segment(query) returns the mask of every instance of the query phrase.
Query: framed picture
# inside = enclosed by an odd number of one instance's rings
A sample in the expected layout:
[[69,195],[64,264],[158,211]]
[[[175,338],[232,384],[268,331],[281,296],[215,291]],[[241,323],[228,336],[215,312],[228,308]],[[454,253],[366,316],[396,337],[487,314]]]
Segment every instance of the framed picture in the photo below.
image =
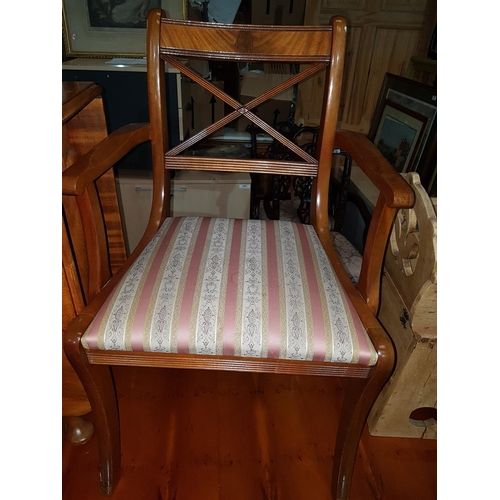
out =
[[[432,189],[436,179],[437,159],[437,92],[435,88],[410,79],[387,73],[383,82],[368,137],[387,158],[391,164],[400,172],[415,171],[420,175],[422,183],[429,193]],[[404,160],[400,157],[396,167],[387,146],[393,146],[403,132],[407,132],[406,140],[410,143],[410,149]],[[380,138],[383,139],[382,147],[385,152],[380,149]],[[408,147],[404,142],[403,147]]]
[[423,135],[427,121],[426,117],[400,107],[390,101],[386,100],[375,136],[373,141],[377,148],[397,171],[401,173],[407,171],[409,165],[413,164],[413,162]]
[[186,0],[63,0],[63,38],[65,53],[67,58],[76,57],[143,57],[146,52],[146,21],[149,10],[153,8],[163,8],[171,18],[184,19],[187,7]]

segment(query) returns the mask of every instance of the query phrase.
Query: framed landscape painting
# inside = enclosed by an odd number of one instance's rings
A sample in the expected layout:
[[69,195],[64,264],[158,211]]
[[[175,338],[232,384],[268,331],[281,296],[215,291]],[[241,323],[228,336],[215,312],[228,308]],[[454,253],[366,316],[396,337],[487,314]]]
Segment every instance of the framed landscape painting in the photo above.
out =
[[401,173],[408,171],[408,167],[412,165],[424,132],[427,119],[425,116],[410,112],[400,107],[389,101],[386,101],[384,106],[375,137],[373,141],[377,148],[397,171]]
[[437,172],[437,92],[436,88],[399,76],[387,73],[384,79],[369,132],[368,137],[388,160],[398,172],[416,171],[420,175],[422,183],[429,193],[433,189]]
[[153,8],[163,8],[171,18],[184,19],[187,7],[186,0],[63,0],[63,40],[66,57],[144,57],[146,50],[146,21],[149,10]]

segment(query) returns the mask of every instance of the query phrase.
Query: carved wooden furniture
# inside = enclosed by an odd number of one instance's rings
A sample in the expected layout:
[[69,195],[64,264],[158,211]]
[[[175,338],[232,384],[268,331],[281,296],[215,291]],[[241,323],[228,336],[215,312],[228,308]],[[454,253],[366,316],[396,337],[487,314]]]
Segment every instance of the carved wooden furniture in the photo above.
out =
[[[100,87],[90,82],[67,82],[62,85],[62,167],[63,171],[69,167],[107,137],[107,131]],[[82,234],[82,226],[79,222],[77,200],[73,198],[63,197],[62,244],[62,326],[63,334],[73,318],[79,314],[92,297],[90,286],[92,270],[89,266],[85,246],[86,242]],[[89,440],[93,432],[92,424],[81,418],[92,410],[85,392],[79,380],[63,352],[62,365],[62,389],[63,395],[62,408],[65,419],[66,434],[72,443],[79,444]],[[101,202],[105,211],[113,270],[118,269],[124,262],[126,257],[119,210],[114,183],[113,171],[109,170],[99,181],[98,190]]]
[[[376,436],[437,439],[437,255],[436,251],[437,221],[435,207],[421,184],[419,175],[413,172],[403,175],[415,192],[415,203],[412,208],[400,210],[396,216],[385,258],[378,318],[394,342],[396,353],[395,369],[372,409],[368,419],[369,433]],[[362,257],[352,245],[337,233],[332,233],[334,245],[347,272],[356,284],[361,269]]]
[[[207,24],[166,19],[163,12],[156,9],[149,12],[147,36],[150,125],[132,125],[114,133],[63,173],[63,195],[78,205],[92,269],[92,300],[68,327],[65,337],[65,352],[84,385],[92,406],[100,452],[101,492],[111,494],[120,474],[120,441],[118,407],[110,367],[118,365],[338,377],[344,388],[333,461],[332,498],[348,500],[354,461],[361,431],[371,407],[392,371],[395,355],[390,341],[374,315],[378,308],[381,268],[390,228],[397,209],[413,205],[413,191],[366,138],[351,132],[335,133],[344,63],[346,25],[344,18],[334,17],[328,26],[300,27]],[[277,221],[169,217],[170,169],[224,171],[313,176],[311,226]],[[105,235],[94,181],[108,171],[117,159],[138,144],[151,139],[153,164],[153,198],[150,218],[144,236],[125,264],[117,272],[109,269]],[[357,290],[346,274],[332,246],[328,224],[328,191],[333,147],[347,151],[381,191],[366,243],[368,258],[364,259]],[[257,117],[252,110],[263,101],[323,69],[327,72],[322,118],[315,157],[308,154]],[[169,149],[167,142],[164,65],[167,61],[235,110],[178,146]],[[184,65],[181,60],[189,57],[222,60],[307,63],[306,69],[243,106]],[[188,156],[179,154],[242,114],[297,154],[301,160],[235,159]]]
[[406,178],[416,194],[414,208],[401,210],[396,217],[384,263],[385,274],[382,281],[381,304],[378,318],[394,342],[397,355],[395,371],[377,399],[368,419],[369,431],[373,436],[437,438],[437,223],[437,217],[430,199],[421,184],[418,174],[410,173]]
[[[435,207],[422,185],[418,174],[412,172],[403,175],[415,192],[415,205],[410,209],[400,210],[396,216],[385,258],[378,318],[394,342],[396,353],[395,370],[372,408],[368,420],[369,433],[375,436],[437,439],[437,255],[436,251],[437,229],[437,220]],[[361,256],[349,243],[340,247],[337,240],[339,236],[334,234],[334,244],[345,267],[355,283],[359,275]],[[357,173],[356,182],[360,180]]]

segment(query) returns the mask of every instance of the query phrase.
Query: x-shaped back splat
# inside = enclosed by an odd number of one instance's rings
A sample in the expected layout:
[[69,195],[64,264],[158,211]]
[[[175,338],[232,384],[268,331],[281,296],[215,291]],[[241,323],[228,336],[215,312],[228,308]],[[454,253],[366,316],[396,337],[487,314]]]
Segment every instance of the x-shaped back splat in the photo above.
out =
[[[233,162],[235,171],[242,170],[264,173],[268,173],[268,169],[271,163],[275,173],[294,175],[316,176],[318,164],[317,160],[256,115],[251,110],[296,84],[326,67],[326,63],[316,63],[307,67],[295,75],[265,92],[244,105],[204,78],[196,72],[180,62],[174,57],[162,54],[161,58],[207,90],[235,110],[175,147],[167,151],[165,155],[165,167],[171,169],[198,169],[208,162],[213,159],[203,157],[183,156],[178,155],[199,141],[207,137],[220,128],[243,115],[264,131],[302,158],[305,162],[289,162],[266,160],[265,162],[253,160],[240,160],[240,168]],[[225,162],[230,163],[230,159],[217,158],[217,162],[222,166]]]

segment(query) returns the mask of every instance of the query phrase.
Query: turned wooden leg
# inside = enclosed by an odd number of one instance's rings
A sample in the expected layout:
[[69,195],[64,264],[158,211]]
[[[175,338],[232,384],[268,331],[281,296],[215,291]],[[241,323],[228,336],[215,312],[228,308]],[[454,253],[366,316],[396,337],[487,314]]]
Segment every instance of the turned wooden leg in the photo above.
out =
[[79,416],[75,416],[71,417],[63,417],[64,427],[64,434],[66,439],[73,445],[82,445],[87,443],[92,437],[94,433],[94,427],[92,423],[84,418]]
[[361,379],[352,379],[343,382],[345,394],[340,417],[336,440],[333,468],[332,488],[333,496],[336,500],[349,500],[350,491],[355,460],[362,430],[370,410],[381,388],[380,381]]
[[91,381],[82,381],[88,395],[95,417],[96,436],[98,440],[99,454],[100,489],[102,494],[111,495],[119,479],[121,457],[119,421],[117,401],[110,367],[98,365],[87,365]]
[[[91,405],[99,451],[100,491],[105,495],[111,495],[119,479],[121,457],[118,407],[114,384],[110,367],[106,365],[91,365],[88,361],[84,350],[80,343],[78,319],[75,324],[70,325],[64,340],[64,350],[70,362],[81,381]],[[83,325],[80,331],[84,331],[87,325]]]

